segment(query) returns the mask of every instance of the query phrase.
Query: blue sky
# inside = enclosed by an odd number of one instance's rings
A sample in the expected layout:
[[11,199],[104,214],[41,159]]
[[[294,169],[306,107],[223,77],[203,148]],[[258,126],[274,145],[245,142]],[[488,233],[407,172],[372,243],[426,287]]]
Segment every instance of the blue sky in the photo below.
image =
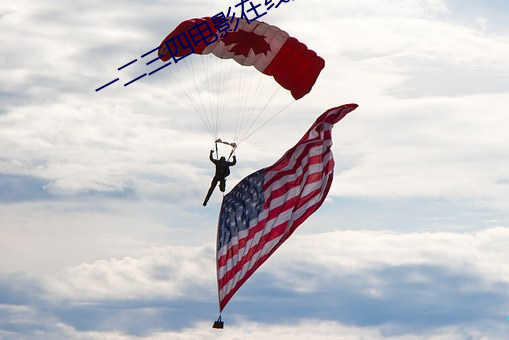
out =
[[[333,136],[336,165],[334,181],[328,199],[235,295],[222,314],[227,326],[222,332],[210,328],[218,313],[215,274],[215,233],[221,196],[216,191],[206,209],[200,206],[214,170],[207,159],[212,140],[169,74],[162,72],[124,87],[123,82],[139,75],[142,68],[134,65],[121,74],[117,68],[158,45],[167,33],[182,20],[227,11],[234,2],[110,1],[52,1],[21,0],[0,5],[1,52],[0,59],[0,111],[0,338],[13,339],[504,339],[509,337],[509,144],[507,105],[509,101],[509,8],[505,1],[407,0],[403,1],[342,0],[333,2],[292,1],[270,11],[263,19],[295,36],[325,59],[326,65],[311,93],[292,105],[238,148],[238,163],[228,181],[228,188],[253,171],[271,164],[300,138],[317,116],[329,108],[354,101],[360,107],[335,126]],[[99,92],[93,90],[118,77],[122,80]]]

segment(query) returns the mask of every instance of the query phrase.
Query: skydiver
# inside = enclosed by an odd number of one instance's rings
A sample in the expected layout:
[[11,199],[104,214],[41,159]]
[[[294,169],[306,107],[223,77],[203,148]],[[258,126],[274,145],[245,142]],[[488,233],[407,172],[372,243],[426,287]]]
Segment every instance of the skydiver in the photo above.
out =
[[230,175],[230,171],[229,167],[236,165],[236,157],[237,156],[233,155],[233,162],[227,161],[223,155],[219,160],[213,158],[214,150],[210,150],[209,160],[215,164],[215,175],[212,180],[211,185],[208,191],[205,199],[202,206],[206,206],[206,205],[214,190],[219,181],[219,187],[221,192],[225,192],[226,182],[226,177]]

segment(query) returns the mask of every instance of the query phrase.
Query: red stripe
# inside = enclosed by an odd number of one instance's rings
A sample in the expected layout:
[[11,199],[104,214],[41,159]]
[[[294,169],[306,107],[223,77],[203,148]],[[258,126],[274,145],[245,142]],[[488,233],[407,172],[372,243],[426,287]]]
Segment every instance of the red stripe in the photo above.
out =
[[[310,158],[316,155],[310,156],[310,150],[324,143],[308,143],[303,150],[303,151],[294,162],[294,164],[291,168],[284,170],[273,170],[272,166],[267,169],[267,173],[272,172],[276,172],[264,185],[264,190],[269,187],[275,182],[288,175],[295,172],[300,166],[301,168],[304,158],[308,157]],[[287,165],[289,165],[287,159],[292,157],[289,155],[285,157],[279,161],[286,161]],[[322,155],[328,152],[329,146],[327,146],[325,150],[316,156]]]
[[[224,266],[229,259],[235,255],[237,255],[240,250],[246,247],[247,243],[259,232],[263,231],[265,227],[266,223],[268,219],[266,218],[260,220],[257,224],[247,230],[248,234],[244,237],[238,240],[238,247],[231,252],[229,248],[227,253],[221,256],[217,261],[220,267]],[[223,248],[217,251],[221,251],[224,247]],[[218,256],[220,255],[218,252]]]
[[307,209],[305,213],[300,217],[295,220],[294,223],[295,228],[301,224],[312,214],[322,205],[330,189],[330,187],[332,183],[333,178],[333,174],[331,172],[331,174],[327,180],[323,193],[319,201],[315,204]]
[[[291,157],[285,157],[285,166],[274,171],[272,167],[267,170],[267,177],[271,177],[269,178],[264,185],[264,187],[269,187],[275,182],[274,177],[278,176],[278,178],[283,177],[277,175],[282,174],[286,175],[295,172],[298,168],[303,166],[303,163],[309,163],[316,164],[320,162],[320,160],[314,158],[318,157],[322,157],[328,151],[326,150],[322,151],[318,154],[311,155],[311,149],[315,149],[321,145],[317,143],[308,143],[302,150],[299,156],[291,163],[294,163],[290,169],[290,162],[286,160]],[[304,162],[305,157],[309,159]],[[295,153],[292,155],[295,156]]]
[[[218,283],[221,290],[235,275],[241,271],[244,266],[249,263],[253,260],[253,255],[262,250],[264,245],[269,242],[279,237],[285,233],[288,222],[288,220],[280,225],[272,229],[271,228],[271,232],[263,236],[257,244],[250,248],[247,254],[241,258],[239,262],[238,262],[220,278]],[[254,261],[255,265],[259,260],[258,258]],[[277,242],[276,245],[280,244],[282,242]],[[269,249],[269,253],[273,252]]]
[[[277,172],[266,182],[264,186],[264,190],[271,187],[274,183],[291,174],[295,173],[302,165],[303,160],[307,157],[311,158],[316,156],[309,156],[309,152],[308,154],[303,154],[297,158],[296,163],[290,168],[286,170],[282,170]],[[319,157],[329,151],[327,150],[323,152],[319,155],[315,155]],[[310,148],[315,147],[314,145]]]
[[[268,200],[272,200],[282,196],[290,190],[296,187],[301,187],[303,183],[308,184],[314,181],[318,181],[321,177],[321,172],[316,172],[312,174],[308,174],[309,167],[312,165],[322,163],[323,159],[324,159],[323,155],[313,156],[314,161],[310,162],[311,164],[306,165],[303,169],[302,175],[294,179],[295,180],[285,182],[280,188],[272,190]],[[307,181],[302,181],[306,176],[307,174]]]
[[318,188],[304,196],[301,196],[295,207],[295,210],[297,210],[306,205],[312,199],[318,197],[316,196],[321,196],[322,192],[322,188]]
[[[254,226],[248,230],[248,234],[245,238],[239,239],[239,248],[236,252],[231,252],[227,251],[227,254],[223,255],[218,259],[218,263],[220,263],[220,267],[224,266],[229,259],[238,254],[239,249],[242,249],[247,245],[248,241],[255,237],[257,233],[264,230],[267,221],[269,221],[284,212],[293,208],[298,200],[298,197],[296,197],[291,200],[285,202],[284,204],[274,208],[270,211],[267,217],[261,220]],[[260,239],[259,244],[263,242],[263,246],[267,241],[267,234]],[[277,229],[280,225],[270,229],[272,230]],[[247,255],[243,255],[244,258]]]
[[[236,292],[249,278],[272,254],[277,248],[280,244],[276,245],[270,253],[259,258],[255,265],[249,270],[246,273],[242,278],[238,280],[232,289],[221,299],[219,303],[220,307],[220,311],[222,311],[226,305]],[[219,289],[222,289],[221,285]]]
[[[324,140],[320,139],[320,135],[313,139],[306,137],[310,134],[309,130],[304,137],[299,141],[299,143],[289,150],[277,161],[272,165],[270,167],[266,168],[267,172],[277,172],[282,170],[287,167],[291,158],[294,157],[298,147],[305,146],[298,152],[308,154],[309,147],[306,145],[310,145],[310,147],[316,146]],[[313,128],[314,130],[314,125]]]
[[229,259],[238,254],[239,250],[245,248],[248,241],[253,238],[256,234],[264,229],[266,221],[266,219],[262,219],[264,220],[259,221],[256,225],[251,228],[248,229],[248,234],[247,236],[243,238],[238,240],[238,247],[231,252],[229,248],[226,254],[221,256],[217,261],[218,262],[218,266],[220,267],[224,266]]
[[285,231],[289,221],[286,221],[281,224],[273,228],[272,228],[270,232],[261,237],[257,244],[250,248],[234,266],[227,271],[225,273],[222,278],[219,279],[219,287],[223,287],[229,281],[239,272],[240,272],[245,264],[251,262],[253,255],[260,251],[265,244],[282,235]]

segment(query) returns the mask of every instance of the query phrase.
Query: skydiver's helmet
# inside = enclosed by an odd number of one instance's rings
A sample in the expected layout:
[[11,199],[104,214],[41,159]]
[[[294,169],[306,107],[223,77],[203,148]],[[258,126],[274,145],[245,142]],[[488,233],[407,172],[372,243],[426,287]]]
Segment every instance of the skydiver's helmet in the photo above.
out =
[[220,159],[220,161],[225,162],[226,162],[226,159],[223,155]]

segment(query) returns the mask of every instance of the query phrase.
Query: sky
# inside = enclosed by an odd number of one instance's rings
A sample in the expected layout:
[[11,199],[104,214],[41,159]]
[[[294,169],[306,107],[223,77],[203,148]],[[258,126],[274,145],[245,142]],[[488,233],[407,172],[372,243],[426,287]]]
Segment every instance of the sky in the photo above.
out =
[[[238,147],[228,188],[255,170],[270,165],[295,143],[323,111],[342,104],[356,103],[360,106],[333,128],[335,177],[327,200],[241,288],[223,311],[224,331],[210,328],[218,315],[215,258],[216,231],[221,195],[216,191],[207,207],[201,205],[214,171],[207,157],[214,141],[185,98],[187,91],[173,81],[171,67],[126,86],[122,85],[150,68],[139,63],[118,72],[119,67],[157,46],[180,21],[225,12],[238,3],[229,1],[168,1],[98,0],[50,1],[20,0],[0,3],[0,339],[505,339],[509,338],[509,119],[506,106],[509,99],[509,4],[501,0],[384,0],[290,1],[270,10],[261,20],[280,27],[323,57],[326,64],[310,94],[292,104]],[[94,91],[117,77],[121,80],[101,90]]]

